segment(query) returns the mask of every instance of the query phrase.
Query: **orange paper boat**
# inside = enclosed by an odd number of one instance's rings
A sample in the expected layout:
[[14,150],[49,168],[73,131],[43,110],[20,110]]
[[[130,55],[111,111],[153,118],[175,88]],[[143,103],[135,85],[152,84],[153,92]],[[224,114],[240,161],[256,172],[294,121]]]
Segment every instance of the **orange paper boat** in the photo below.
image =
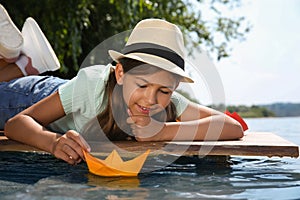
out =
[[104,160],[99,159],[94,157],[90,154],[84,151],[84,155],[90,172],[96,175],[108,177],[119,176],[137,176],[150,152],[150,150],[148,150],[144,153],[137,157],[131,160],[127,161],[123,161],[119,154],[118,154],[116,150],[113,150],[109,156]]

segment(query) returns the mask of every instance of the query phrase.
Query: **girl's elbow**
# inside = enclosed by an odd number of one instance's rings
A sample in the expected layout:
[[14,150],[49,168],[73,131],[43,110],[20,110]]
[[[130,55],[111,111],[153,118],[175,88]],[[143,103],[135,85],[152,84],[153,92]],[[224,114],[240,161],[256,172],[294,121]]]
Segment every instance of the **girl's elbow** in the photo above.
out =
[[4,128],[4,135],[8,138],[13,138],[14,134],[13,136],[14,131],[12,130],[14,126],[15,121],[15,117],[13,118],[11,118],[6,121]]
[[232,139],[239,139],[243,137],[244,136],[244,132],[242,126],[241,127],[240,123],[236,122],[232,125],[231,132],[230,130],[232,137]]
[[223,127],[222,132],[220,139],[221,140],[234,140],[242,138],[244,135],[244,133],[242,127],[238,122],[232,121],[231,122],[227,122]]
[[4,135],[9,138],[10,137],[10,133],[9,128],[10,130],[9,126],[10,128],[11,119],[10,119],[5,123],[4,128]]

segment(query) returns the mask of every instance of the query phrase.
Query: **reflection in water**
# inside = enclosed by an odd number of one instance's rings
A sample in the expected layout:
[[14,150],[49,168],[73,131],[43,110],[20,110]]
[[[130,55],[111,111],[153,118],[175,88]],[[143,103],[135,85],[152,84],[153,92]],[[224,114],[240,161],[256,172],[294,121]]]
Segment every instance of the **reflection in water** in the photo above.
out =
[[[292,159],[277,159],[275,158],[271,159],[261,158],[257,158],[253,157],[252,159],[248,158],[240,158],[236,157],[231,159],[236,161],[234,167],[234,169],[231,174],[232,175],[231,180],[233,186],[238,187],[242,187],[250,189],[251,188],[280,188],[289,186],[290,187],[296,186],[300,186],[300,176],[299,172],[295,172],[292,170],[286,170],[284,166],[289,166]],[[294,161],[298,161],[295,158]],[[300,191],[299,194],[300,197]]]
[[91,186],[101,187],[109,189],[112,188],[130,189],[134,189],[140,186],[140,182],[138,178],[136,177],[102,177],[94,175],[90,173],[88,173],[87,177],[88,179],[87,184]]
[[100,177],[89,173],[87,176],[88,180],[87,185],[91,186],[95,186],[88,189],[86,193],[94,193],[96,194],[100,192],[98,191],[105,191],[108,193],[105,198],[106,199],[116,200],[127,199],[133,199],[140,200],[144,199],[149,196],[148,191],[148,189],[140,187],[140,182],[139,178],[135,177],[114,177],[110,178],[106,177]]
[[[299,171],[295,171],[290,165],[290,161],[299,162],[297,159],[288,159],[248,158],[234,157],[230,159],[230,163],[220,159],[207,158],[207,160],[200,160],[195,157],[192,158],[182,157],[174,163],[163,168],[152,172],[142,174],[137,177],[124,177],[106,178],[93,175],[89,173],[85,163],[80,164],[76,166],[71,166],[62,161],[60,161],[47,154],[6,152],[0,154],[1,166],[0,165],[1,177],[1,199],[97,199],[183,199],[187,198],[194,199],[208,198],[217,199],[221,198],[226,199],[239,199],[247,197],[259,198],[265,190],[275,190],[268,193],[271,197],[275,197],[283,192],[289,191],[289,197],[299,196],[300,182],[300,176]],[[146,163],[145,167],[150,167],[164,165],[165,157],[153,157]],[[286,166],[291,167],[286,170]],[[294,163],[292,166],[298,166]]]

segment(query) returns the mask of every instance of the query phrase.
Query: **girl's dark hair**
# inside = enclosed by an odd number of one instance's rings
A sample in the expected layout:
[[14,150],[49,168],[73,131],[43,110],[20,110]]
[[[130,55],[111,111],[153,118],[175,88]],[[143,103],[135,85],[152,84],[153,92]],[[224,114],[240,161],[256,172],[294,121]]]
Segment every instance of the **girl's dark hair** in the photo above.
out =
[[[122,86],[118,85],[114,73],[114,69],[111,69],[106,87],[105,93],[108,98],[108,102],[107,106],[97,117],[99,123],[103,131],[110,140],[129,140],[133,139],[130,126],[126,122],[126,120],[129,116],[127,112],[127,106],[123,98],[123,90]],[[149,73],[150,74],[161,69],[147,64],[147,68],[144,67],[145,63],[135,60],[127,58],[121,58],[119,61],[123,67],[124,73],[134,73],[130,70],[134,68],[139,70],[135,70],[134,74],[141,73],[145,74]],[[154,115],[153,118],[159,121],[176,121],[177,116],[176,113],[176,107],[171,101],[170,104],[165,108],[166,118],[165,120],[165,115],[163,111]]]

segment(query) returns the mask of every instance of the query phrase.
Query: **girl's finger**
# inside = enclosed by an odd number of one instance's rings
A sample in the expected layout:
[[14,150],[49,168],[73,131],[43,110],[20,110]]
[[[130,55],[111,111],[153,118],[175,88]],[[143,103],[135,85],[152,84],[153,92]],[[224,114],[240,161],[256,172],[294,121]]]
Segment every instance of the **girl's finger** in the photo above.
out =
[[126,122],[129,124],[135,124],[141,126],[139,127],[145,126],[150,123],[151,119],[149,116],[138,115],[134,115],[132,116],[127,118]]
[[130,117],[132,116],[132,113],[128,107],[127,112]]
[[63,160],[72,165],[79,163],[77,161],[73,159],[74,158],[66,153],[62,152],[61,156],[59,158]]
[[80,157],[80,156],[76,151],[75,149],[66,144],[65,144],[62,149],[63,152],[69,156],[69,158],[75,160],[75,161],[79,159]]
[[135,123],[132,117],[128,117],[126,121],[128,124],[134,124]]
[[66,138],[61,140],[62,141],[60,147],[61,151],[72,157],[75,160],[77,160],[84,157],[82,152],[82,148],[78,142],[74,141],[73,138],[71,138],[67,136]]
[[[66,133],[68,138],[70,138],[78,144],[85,150],[88,152],[92,151],[91,150],[91,148],[82,136],[78,133],[75,131],[71,130]],[[82,154],[82,151],[80,151],[80,154]]]
[[[66,144],[80,157],[75,156],[75,160],[78,160],[79,158],[84,159],[84,155],[83,154],[82,149],[88,152],[90,152],[91,148],[90,147],[87,143],[82,137],[80,134],[75,131],[69,131],[65,134],[67,138],[66,142],[65,140],[65,144]],[[70,156],[72,156],[71,154]]]
[[74,157],[72,156],[77,157],[72,153],[71,153],[70,149],[67,148],[69,147],[64,147],[68,145],[65,144],[61,144],[63,145],[58,145],[61,147],[57,147],[55,150],[55,152],[53,152],[55,156],[56,157],[63,160],[68,163],[73,165],[78,163],[79,162],[72,158]]

